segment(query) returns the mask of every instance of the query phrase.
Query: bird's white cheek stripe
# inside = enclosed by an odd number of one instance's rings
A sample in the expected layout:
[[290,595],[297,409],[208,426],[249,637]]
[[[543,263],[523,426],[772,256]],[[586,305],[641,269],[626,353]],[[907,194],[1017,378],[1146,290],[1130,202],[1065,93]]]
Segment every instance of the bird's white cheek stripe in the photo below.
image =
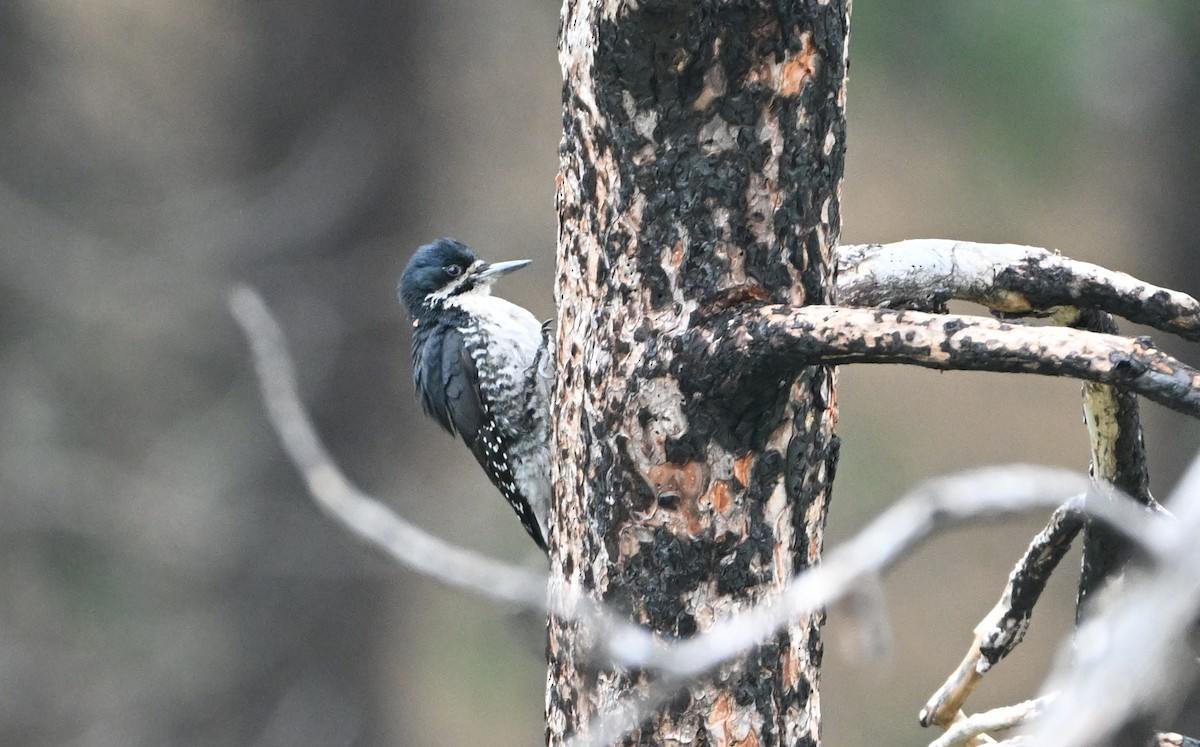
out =
[[[443,301],[448,298],[463,292],[472,292],[472,290],[462,291],[462,286],[469,281],[474,271],[483,264],[483,260],[477,260],[471,264],[464,273],[445,286],[430,294],[426,298],[427,303],[435,301]],[[483,286],[475,290],[483,291],[485,294],[491,292],[487,286]]]

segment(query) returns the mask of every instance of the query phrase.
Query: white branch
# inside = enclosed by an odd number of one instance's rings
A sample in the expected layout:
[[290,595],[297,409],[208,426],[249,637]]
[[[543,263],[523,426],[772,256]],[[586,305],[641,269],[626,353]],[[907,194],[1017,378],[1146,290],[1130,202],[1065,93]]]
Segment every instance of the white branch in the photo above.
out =
[[886,244],[847,245],[838,247],[838,303],[855,306],[910,306],[931,310],[938,309],[950,298],[970,300],[1000,312],[1022,314],[1046,312],[1057,306],[1096,308],[1194,340],[1200,340],[1200,302],[1186,294],[1150,284],[1129,275],[1065,257],[1042,248],[1010,244],[992,244],[934,239],[919,239]]
[[1053,694],[1040,698],[994,709],[970,716],[955,723],[947,729],[946,733],[931,743],[928,747],[963,747],[980,743],[974,740],[981,735],[1008,730],[1022,725],[1039,716],[1054,700]]

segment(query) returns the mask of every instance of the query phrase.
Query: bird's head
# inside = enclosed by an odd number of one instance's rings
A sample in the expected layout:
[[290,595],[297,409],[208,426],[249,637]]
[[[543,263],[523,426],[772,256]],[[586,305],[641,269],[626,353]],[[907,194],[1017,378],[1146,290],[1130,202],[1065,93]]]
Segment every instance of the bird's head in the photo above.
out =
[[450,238],[442,238],[418,248],[410,260],[399,281],[397,292],[410,317],[416,320],[423,308],[434,308],[457,296],[471,292],[488,293],[492,283],[501,276],[530,264],[531,260],[489,263],[477,257],[468,247]]

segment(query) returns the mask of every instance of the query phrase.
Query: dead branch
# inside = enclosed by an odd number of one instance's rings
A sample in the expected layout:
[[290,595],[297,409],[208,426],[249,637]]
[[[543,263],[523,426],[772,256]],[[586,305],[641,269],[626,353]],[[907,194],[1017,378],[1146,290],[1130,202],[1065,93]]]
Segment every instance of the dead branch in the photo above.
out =
[[1033,608],[1045,587],[1050,575],[1083,525],[1083,516],[1076,506],[1068,504],[1058,508],[1045,528],[1034,538],[1026,552],[1010,575],[1000,600],[975,628],[973,641],[964,659],[929,700],[918,716],[923,726],[937,725],[947,729],[957,722],[966,700],[989,669],[1019,644],[1028,628]]
[[[1158,507],[1149,490],[1149,475],[1137,397],[1133,393],[1110,386],[1088,382],[1083,385],[1084,412],[1091,448],[1091,472],[1094,478],[1109,484],[1143,505]],[[1076,618],[1081,620],[1090,601],[1108,580],[1120,573],[1135,551],[1120,533],[1107,526],[1085,520],[1082,564],[1078,586]],[[1107,312],[1090,309],[1077,312],[1067,323],[1074,327],[1114,335],[1119,331],[1115,320]]]
[[1036,536],[1010,577],[1001,600],[1003,610],[990,629],[985,631],[979,646],[980,662],[975,666],[979,674],[984,674],[1018,645],[1026,633],[1033,610],[1051,574],[1070,546],[1071,539],[1079,530],[1083,522],[1083,513],[1073,506],[1063,506],[1056,511],[1045,529]]
[[[1037,535],[1011,574],[999,602],[976,627],[974,639],[964,659],[922,709],[918,719],[923,726],[934,724],[948,728],[957,721],[966,700],[988,670],[1021,642],[1030,623],[1034,607],[1052,573],[1086,522],[1085,515],[1065,505],[1055,512],[1046,528]],[[1155,505],[1149,493],[1149,482],[1136,395],[1112,387],[1088,382],[1083,385],[1084,411],[1091,447],[1091,472],[1094,479],[1108,483],[1141,503]],[[1085,546],[1085,570],[1080,579],[1080,604],[1128,551],[1125,538],[1109,526],[1098,523],[1089,528],[1093,541]],[[1109,334],[1118,330],[1110,314],[1093,310],[1081,311],[1072,307],[1062,309],[1053,316],[1057,322]]]
[[1050,695],[1016,704],[998,708],[976,714],[958,721],[948,728],[945,734],[930,744],[929,747],[963,747],[983,744],[976,739],[982,735],[1010,730],[1024,724],[1040,715],[1053,701],[1054,696]]
[[717,315],[706,325],[685,335],[682,342],[691,368],[691,386],[698,391],[731,391],[752,366],[783,371],[816,364],[900,363],[944,370],[977,370],[1071,377],[1126,388],[1181,413],[1200,416],[1200,372],[1151,346],[1150,341],[1055,327],[1031,327],[983,317],[918,312],[819,306],[766,305]]
[[639,627],[616,631],[609,649],[614,660],[626,666],[695,677],[766,640],[788,621],[838,600],[857,585],[884,572],[935,533],[963,522],[992,518],[1061,503],[1064,498],[1087,490],[1087,481],[1071,471],[1028,465],[1013,465],[927,480],[874,520],[854,538],[829,552],[821,564],[798,575],[774,598],[714,623],[710,629],[683,641],[669,643]]
[[1072,644],[1063,648],[1054,672],[1042,688],[1045,693],[1058,692],[1058,697],[1034,730],[1037,744],[1061,747],[1120,744],[1133,725],[1169,713],[1198,675],[1193,636],[1200,619],[1200,544],[1194,539],[1200,531],[1200,459],[1195,460],[1167,505],[1178,517],[1178,522],[1159,522],[1160,514],[1141,513],[1159,526],[1147,535],[1153,539],[1154,572],[1139,573],[1108,596],[1102,610],[1080,626]]
[[838,247],[838,302],[850,306],[889,306],[941,311],[949,298],[969,300],[1009,314],[1037,314],[1062,305],[1098,309],[1195,341],[1200,339],[1200,302],[1186,294],[1152,285],[1127,274],[1067,258],[1045,249],[1011,244],[993,244],[933,239],[919,239],[887,244],[850,245]]
[[[843,246],[838,250],[840,302],[850,305],[883,306],[941,311],[950,299],[972,301],[1004,314],[1051,316],[1060,324],[1107,334],[1119,333],[1109,311],[1194,340],[1200,335],[1200,303],[1188,295],[1147,284],[1130,276],[1034,247],[939,240],[913,240],[896,243]],[[1140,501],[1151,504],[1137,402],[1132,394],[1092,382],[1084,386],[1085,416],[1093,446],[1092,474]],[[1103,526],[1086,527],[1083,569],[1079,585],[1078,607],[1082,609],[1093,592],[1124,563],[1128,550],[1119,536]]]

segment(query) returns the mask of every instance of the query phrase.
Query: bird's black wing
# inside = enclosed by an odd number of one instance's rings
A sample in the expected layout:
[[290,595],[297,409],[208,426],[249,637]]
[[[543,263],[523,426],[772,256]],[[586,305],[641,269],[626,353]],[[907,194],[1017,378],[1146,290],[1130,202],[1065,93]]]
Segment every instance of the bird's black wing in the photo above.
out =
[[520,494],[510,465],[506,457],[511,446],[511,435],[503,431],[495,420],[486,418],[486,405],[477,384],[478,376],[474,361],[468,353],[461,334],[453,327],[444,327],[423,335],[414,349],[414,375],[425,411],[449,432],[461,436],[491,481],[515,510],[524,528],[542,550],[546,552],[547,546],[536,517],[528,503]]
[[474,444],[484,416],[481,393],[478,388],[478,377],[474,361],[467,350],[461,334],[456,330],[449,330],[444,337],[441,352],[441,366],[445,396],[445,404],[452,431],[460,435],[468,445]]
[[475,379],[474,363],[466,352],[461,334],[451,327],[443,326],[431,329],[418,327],[414,344],[414,379],[424,411],[452,435],[461,435],[470,444],[478,430],[482,415],[479,392],[472,383]]

